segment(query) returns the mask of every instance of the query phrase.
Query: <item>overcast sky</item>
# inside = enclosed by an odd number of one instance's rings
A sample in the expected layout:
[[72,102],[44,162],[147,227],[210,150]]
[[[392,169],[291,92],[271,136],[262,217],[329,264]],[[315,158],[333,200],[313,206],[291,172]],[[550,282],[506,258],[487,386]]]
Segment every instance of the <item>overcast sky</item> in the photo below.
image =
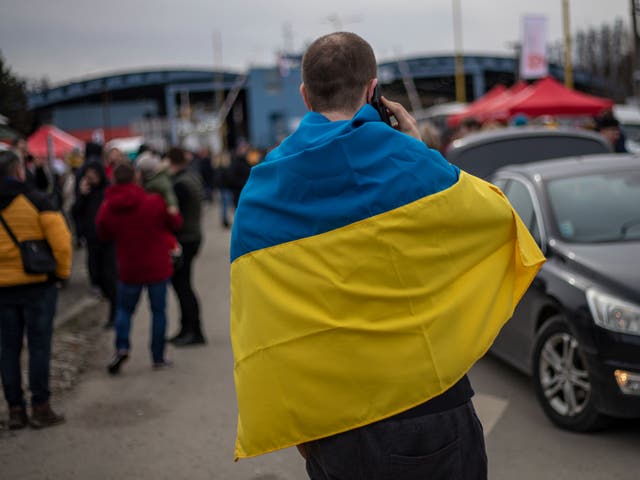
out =
[[[285,45],[286,23],[290,24],[291,44],[297,52],[316,37],[334,30],[334,25],[328,18],[338,16],[343,29],[360,34],[372,44],[379,60],[402,56],[453,52],[452,0],[370,0],[358,1],[336,0],[73,0],[0,0],[0,50],[15,73],[30,78],[47,77],[54,82],[124,70],[169,67],[214,67],[214,32],[220,32],[222,40],[222,63],[227,68],[243,70],[252,65],[274,64],[277,52]],[[558,40],[562,36],[561,0],[462,0],[465,52],[509,54],[508,43],[518,39],[521,15],[529,13],[547,15],[549,19],[549,40]],[[621,16],[629,24],[629,0],[571,0],[572,30],[599,25]]]

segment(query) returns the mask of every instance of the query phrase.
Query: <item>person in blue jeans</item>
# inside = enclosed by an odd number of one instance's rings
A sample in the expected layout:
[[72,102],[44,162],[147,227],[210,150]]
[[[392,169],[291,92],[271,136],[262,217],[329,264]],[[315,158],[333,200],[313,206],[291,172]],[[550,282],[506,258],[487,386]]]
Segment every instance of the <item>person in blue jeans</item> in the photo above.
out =
[[[167,281],[160,282],[146,285],[152,315],[151,353],[154,367],[158,368],[167,365],[164,356],[166,324],[167,326],[166,307]],[[145,285],[140,285],[120,283],[118,290],[118,304],[115,323],[116,331],[116,350],[127,355],[130,349],[130,336],[131,320],[143,289]],[[110,373],[116,373],[119,368],[114,365],[109,369]]]
[[116,353],[107,368],[110,374],[118,374],[123,363],[128,359],[131,346],[129,337],[132,318],[143,289],[147,288],[152,314],[151,354],[154,369],[163,368],[169,365],[165,358],[166,304],[167,283],[174,271],[170,251],[175,243],[174,233],[182,224],[182,218],[179,213],[170,212],[161,195],[146,193],[139,184],[141,175],[128,163],[122,163],[114,169],[115,184],[106,189],[105,198],[96,217],[97,235],[102,241],[115,241],[119,277],[115,324],[116,337],[115,342]]

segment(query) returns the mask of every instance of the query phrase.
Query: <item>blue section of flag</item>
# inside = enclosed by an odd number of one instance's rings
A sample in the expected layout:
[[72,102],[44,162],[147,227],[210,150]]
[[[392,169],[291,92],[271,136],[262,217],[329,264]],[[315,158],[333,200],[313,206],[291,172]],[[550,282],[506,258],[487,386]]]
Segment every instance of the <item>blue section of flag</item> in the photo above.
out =
[[381,121],[377,112],[370,105],[366,105],[350,120],[332,122],[320,114],[310,112],[303,119],[297,130],[268,155],[264,162],[254,167],[242,193],[233,226],[231,245],[231,261],[249,252],[327,232],[399,207],[448,188],[458,181],[459,169],[447,162],[437,151],[428,149],[425,144],[393,129]]

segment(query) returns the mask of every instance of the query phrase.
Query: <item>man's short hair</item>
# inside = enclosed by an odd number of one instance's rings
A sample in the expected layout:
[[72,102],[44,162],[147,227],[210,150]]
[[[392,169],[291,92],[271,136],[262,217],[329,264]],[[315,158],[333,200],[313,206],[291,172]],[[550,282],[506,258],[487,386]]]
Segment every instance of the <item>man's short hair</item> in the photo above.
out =
[[12,151],[9,150],[5,151],[0,151],[0,178],[3,178],[16,175],[21,162],[19,156]]
[[120,163],[116,165],[113,172],[114,178],[116,184],[124,184],[133,183],[135,178],[135,172],[134,168],[131,164],[127,162],[128,163]]
[[319,38],[310,45],[303,57],[302,64],[302,75],[309,103],[314,111],[334,111],[355,110],[360,106],[363,90],[369,81],[377,77],[377,68],[375,56],[372,47],[363,39],[356,34],[345,32],[337,32]]
[[177,166],[182,166],[186,164],[187,160],[183,149],[178,147],[171,147],[167,153],[167,157],[168,157],[171,164]]
[[620,124],[618,120],[611,111],[607,111],[597,117],[596,122],[596,126],[597,132],[607,128],[618,128]]

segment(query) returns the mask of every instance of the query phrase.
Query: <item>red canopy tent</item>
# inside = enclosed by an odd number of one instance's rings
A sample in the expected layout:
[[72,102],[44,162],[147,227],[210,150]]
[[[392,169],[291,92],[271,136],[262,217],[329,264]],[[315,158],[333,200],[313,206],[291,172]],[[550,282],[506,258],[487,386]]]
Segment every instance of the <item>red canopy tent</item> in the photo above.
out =
[[495,86],[484,95],[472,103],[463,111],[457,114],[448,117],[447,122],[450,127],[454,128],[465,118],[474,117],[478,112],[482,110],[485,105],[501,95],[508,90],[502,83]]
[[27,140],[28,151],[35,157],[47,157],[49,154],[49,149],[51,147],[53,156],[57,158],[63,157],[75,149],[84,149],[84,142],[52,125],[44,125],[34,132]]
[[492,105],[486,110],[484,119],[507,119],[517,114],[524,114],[531,117],[535,117],[543,115],[575,116],[584,115],[596,115],[603,111],[612,107],[614,102],[608,99],[593,96],[566,88],[559,82],[551,77],[546,77],[502,103]]
[[484,107],[477,115],[477,119],[482,122],[492,119],[491,112],[496,111],[500,111],[503,105],[510,103],[514,98],[524,94],[532,88],[526,81],[520,80],[502,94],[484,105]]

